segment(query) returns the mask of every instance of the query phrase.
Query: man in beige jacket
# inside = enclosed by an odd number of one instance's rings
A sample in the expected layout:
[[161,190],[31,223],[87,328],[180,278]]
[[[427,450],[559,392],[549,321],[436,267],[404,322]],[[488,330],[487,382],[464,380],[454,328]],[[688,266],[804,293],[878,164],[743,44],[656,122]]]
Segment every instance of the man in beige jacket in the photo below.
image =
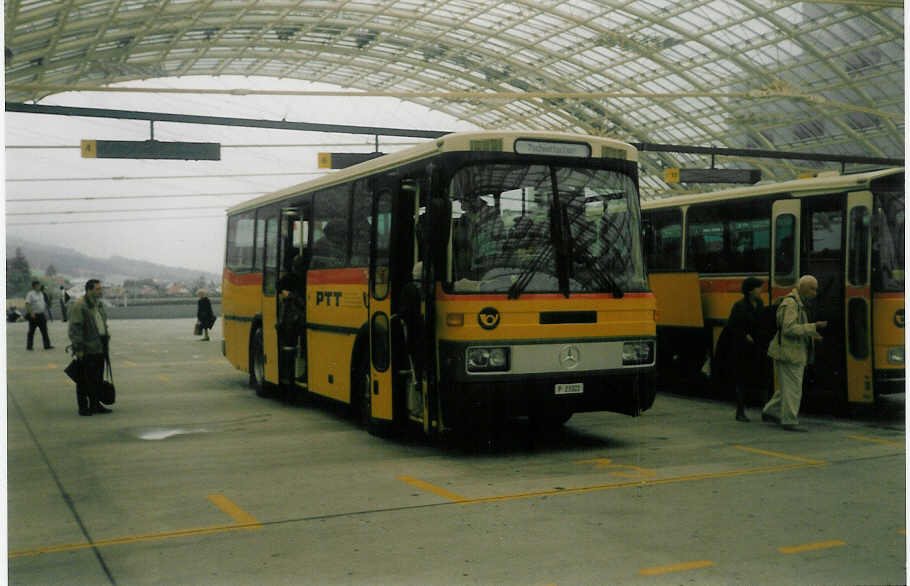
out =
[[780,423],[782,428],[789,431],[807,431],[798,425],[797,417],[801,401],[803,378],[806,365],[814,361],[814,342],[823,339],[817,330],[826,327],[827,321],[808,322],[806,303],[817,296],[818,282],[812,275],[806,275],[801,277],[796,288],[783,298],[777,310],[778,332],[769,344],[768,354],[774,361],[777,384],[774,395],[763,408],[762,415],[763,421],[775,421]]

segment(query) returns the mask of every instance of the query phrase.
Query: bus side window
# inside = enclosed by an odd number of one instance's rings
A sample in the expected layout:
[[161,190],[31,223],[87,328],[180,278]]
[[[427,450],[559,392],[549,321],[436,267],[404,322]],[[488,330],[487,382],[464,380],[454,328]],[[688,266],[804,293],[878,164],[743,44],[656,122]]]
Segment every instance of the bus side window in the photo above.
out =
[[651,213],[646,216],[645,241],[648,270],[679,270],[681,266],[681,236],[682,232],[681,213],[678,209],[668,211]]
[[341,268],[347,266],[347,259],[350,242],[348,219],[351,193],[350,184],[331,188],[323,192],[317,193],[314,199],[314,235],[312,249],[311,268],[315,269],[334,268]]
[[248,212],[233,216],[229,220],[227,234],[226,264],[233,272],[245,272],[253,269],[254,261],[254,239],[255,225],[254,212]]
[[868,209],[864,207],[856,207],[851,210],[850,225],[850,241],[848,245],[849,256],[848,267],[848,280],[852,285],[863,286],[868,283],[868,255],[869,251],[868,247],[870,228],[870,218]]
[[352,215],[351,248],[351,266],[367,266],[369,262],[371,227],[370,220],[372,201],[372,192],[366,179],[355,182]]
[[[794,246],[795,216],[792,214],[782,214],[775,219],[775,271],[774,276],[775,280],[781,283],[789,284],[795,282],[794,268],[795,250]],[[788,278],[792,276],[792,280]]]
[[724,256],[725,226],[721,210],[714,206],[703,206],[690,208],[687,232],[687,270],[703,273],[712,273],[721,272],[726,269],[727,260]]
[[263,284],[263,293],[268,296],[274,295],[276,291],[278,264],[278,245],[279,247],[278,235],[279,217],[276,210],[271,210],[270,215],[265,218],[263,241],[265,245],[265,254]]

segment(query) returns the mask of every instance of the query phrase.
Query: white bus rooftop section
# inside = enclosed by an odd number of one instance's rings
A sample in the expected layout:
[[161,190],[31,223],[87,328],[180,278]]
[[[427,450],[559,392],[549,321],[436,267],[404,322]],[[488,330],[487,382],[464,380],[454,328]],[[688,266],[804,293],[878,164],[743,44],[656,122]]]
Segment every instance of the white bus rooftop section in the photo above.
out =
[[[540,154],[550,154],[554,156],[594,158],[615,158],[634,162],[638,162],[638,151],[630,144],[609,138],[567,133],[532,131],[482,131],[452,133],[403,150],[361,163],[248,201],[227,209],[228,215],[258,207],[293,196],[338,184],[447,152],[480,151],[494,151],[488,147],[492,142],[501,148],[494,149],[499,152],[535,155]],[[572,149],[571,145],[586,145],[590,148],[584,155],[580,149]]]
[[657,200],[643,200],[641,206],[643,210],[651,210],[748,197],[757,197],[788,192],[794,197],[808,197],[821,194],[827,194],[840,191],[855,190],[863,187],[878,179],[903,172],[903,167],[892,168],[846,175],[825,175],[782,182],[727,189],[689,195],[675,196]]

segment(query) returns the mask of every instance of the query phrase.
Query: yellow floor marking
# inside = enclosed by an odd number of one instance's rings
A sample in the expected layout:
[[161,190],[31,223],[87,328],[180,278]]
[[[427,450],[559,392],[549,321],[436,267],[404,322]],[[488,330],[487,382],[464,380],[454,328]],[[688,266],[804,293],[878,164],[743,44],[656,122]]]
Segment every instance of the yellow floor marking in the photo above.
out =
[[230,516],[237,524],[198,528],[151,534],[131,536],[101,540],[90,543],[85,542],[81,543],[42,547],[25,550],[10,552],[8,557],[12,558],[84,549],[95,547],[136,543],[182,537],[211,534],[239,530],[252,530],[263,529],[263,524],[222,495],[208,495],[209,500]]
[[477,504],[569,494],[576,494],[625,488],[651,486],[701,480],[728,478],[747,475],[812,468],[818,465],[800,464],[793,464],[751,469],[735,470],[723,472],[695,474],[677,477],[644,479],[597,485],[547,490],[487,497],[470,498],[459,496],[424,482],[405,476],[398,478],[418,488],[423,488],[462,504]]
[[883,439],[875,438],[859,435],[849,435],[848,438],[862,441],[885,444],[900,447],[905,447],[905,444],[902,442],[897,442]]
[[47,369],[55,369],[59,366],[57,364],[53,363],[48,363],[47,365]]
[[682,571],[707,567],[713,566],[715,564],[710,561],[695,561],[684,563],[659,567],[641,569],[638,573],[649,576],[660,575],[672,572]]
[[7,368],[7,372],[39,372],[47,370],[53,365],[48,364],[44,366],[15,367]]
[[128,360],[123,360],[123,365],[126,366],[131,367],[138,366],[138,363]]
[[782,453],[758,449],[740,445],[736,445],[735,448],[746,451],[757,453],[774,457],[793,460],[813,465],[826,465],[827,463],[823,461],[805,458]]
[[588,459],[575,461],[576,464],[594,464],[594,468],[604,468],[608,467],[612,465],[612,460],[608,458],[594,458],[592,459]]
[[231,517],[236,523],[248,526],[251,528],[262,528],[262,525],[251,515],[239,507],[231,501],[222,495],[214,494],[206,497],[212,502]]
[[8,557],[12,558],[83,549],[103,546],[136,543],[180,537],[218,533],[237,530],[258,529],[262,526],[258,523],[254,525],[229,525],[173,531],[169,532],[125,537],[95,541],[91,543],[82,543],[65,545],[41,547],[28,550],[10,552]]
[[783,554],[793,554],[841,546],[846,546],[845,542],[837,540],[831,540],[833,541],[820,542],[788,547],[782,547],[778,548],[778,551]]
[[471,500],[434,485],[406,475],[402,475],[398,477],[398,479],[413,486],[430,492],[448,499],[454,502],[471,502]]
[[170,380],[168,376],[166,375],[160,375],[159,374],[158,379],[165,382],[169,382]]

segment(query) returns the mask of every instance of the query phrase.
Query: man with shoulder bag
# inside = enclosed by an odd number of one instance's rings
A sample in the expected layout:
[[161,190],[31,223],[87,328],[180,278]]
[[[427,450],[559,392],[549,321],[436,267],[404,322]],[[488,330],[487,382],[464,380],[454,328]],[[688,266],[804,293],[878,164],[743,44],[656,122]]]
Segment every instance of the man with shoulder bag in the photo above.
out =
[[85,296],[76,301],[70,312],[68,334],[75,355],[80,364],[80,374],[76,387],[79,415],[89,416],[95,413],[103,414],[112,412],[101,404],[98,394],[104,379],[104,370],[108,354],[109,336],[107,317],[102,303],[103,289],[99,279],[90,279],[85,286]]
[[823,338],[817,330],[828,326],[826,321],[809,322],[806,303],[816,297],[818,289],[818,282],[812,275],[806,275],[801,277],[796,288],[783,298],[777,310],[778,331],[769,344],[767,355],[774,360],[777,387],[772,397],[764,407],[762,413],[762,420],[780,423],[782,428],[789,431],[807,431],[798,425],[797,417],[801,403],[804,372],[807,365],[814,362],[815,343]]

